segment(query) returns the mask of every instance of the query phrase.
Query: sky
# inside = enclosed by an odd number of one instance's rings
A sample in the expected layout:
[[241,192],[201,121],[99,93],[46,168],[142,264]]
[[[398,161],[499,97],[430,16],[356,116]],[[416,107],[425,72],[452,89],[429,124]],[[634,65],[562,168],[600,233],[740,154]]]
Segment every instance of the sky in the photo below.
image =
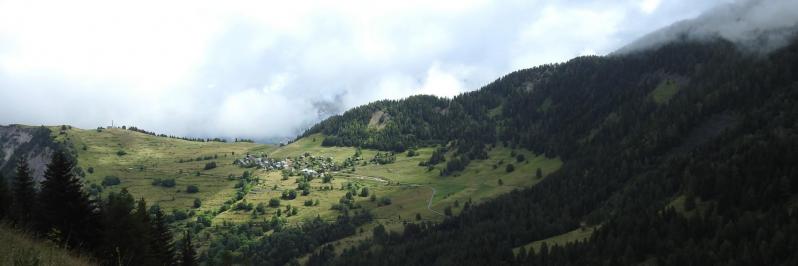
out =
[[111,124],[134,125],[150,131],[182,136],[269,139],[291,137],[327,116],[379,99],[399,99],[419,93],[447,97],[478,88],[512,71],[548,63],[562,62],[580,55],[606,55],[655,30],[697,15],[729,0],[584,0],[515,0],[491,1],[474,0],[332,1],[134,1],[79,1],[0,0],[0,124],[58,125],[67,124],[87,129]]

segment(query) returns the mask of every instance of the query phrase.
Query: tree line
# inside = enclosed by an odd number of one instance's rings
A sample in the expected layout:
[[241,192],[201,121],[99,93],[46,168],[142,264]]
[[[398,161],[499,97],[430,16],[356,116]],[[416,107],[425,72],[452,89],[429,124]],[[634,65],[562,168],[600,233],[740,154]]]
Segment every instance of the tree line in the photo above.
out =
[[82,181],[74,174],[75,164],[73,158],[61,150],[54,152],[45,172],[44,179],[37,185],[27,161],[23,159],[18,161],[14,175],[8,181],[0,176],[0,218],[9,222],[19,229],[33,232],[37,237],[51,241],[59,246],[76,251],[92,254],[100,263],[108,265],[198,265],[195,248],[191,241],[190,232],[186,232],[179,241],[175,242],[172,231],[161,209],[156,205],[149,207],[143,198],[136,201],[133,196],[124,189],[119,192],[110,192],[105,200],[94,199],[84,190]]

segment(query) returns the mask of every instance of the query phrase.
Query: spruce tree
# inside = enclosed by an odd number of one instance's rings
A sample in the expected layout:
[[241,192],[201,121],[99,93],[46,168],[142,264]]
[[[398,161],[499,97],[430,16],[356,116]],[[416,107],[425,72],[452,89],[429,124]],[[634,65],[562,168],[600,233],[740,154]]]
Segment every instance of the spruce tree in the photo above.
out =
[[12,218],[18,225],[29,225],[31,220],[34,207],[36,194],[34,181],[32,176],[26,159],[20,158],[17,165],[16,171],[16,175],[13,181],[13,193]]
[[161,265],[156,262],[156,258],[153,250],[150,244],[152,241],[152,226],[151,221],[145,199],[140,197],[133,215],[133,228],[131,228],[132,233],[136,236],[131,240],[133,249],[132,252],[134,256],[133,264],[136,265]]
[[99,241],[99,228],[97,208],[82,189],[82,185],[80,181],[73,173],[74,162],[61,151],[54,153],[51,161],[47,166],[44,180],[41,184],[41,193],[39,193],[38,212],[38,229],[57,243],[72,248],[83,248],[92,249]]
[[138,240],[143,236],[136,230],[138,226],[137,219],[132,213],[135,204],[133,198],[126,189],[122,189],[119,193],[109,193],[108,198],[104,205],[104,213],[103,223],[105,229],[103,234],[104,240],[101,256],[109,263],[127,265],[133,265],[140,262],[139,244]]
[[1,175],[0,176],[0,219],[4,218],[8,215],[9,211],[10,203],[10,197],[9,192],[5,178]]
[[181,266],[192,266],[197,265],[196,258],[196,252],[192,244],[191,235],[190,231],[186,231],[184,234],[183,244],[181,248]]
[[155,216],[152,222],[151,238],[151,246],[153,251],[153,255],[158,265],[175,265],[175,251],[173,243],[173,236],[169,229],[164,217],[163,213],[159,208],[155,212]]

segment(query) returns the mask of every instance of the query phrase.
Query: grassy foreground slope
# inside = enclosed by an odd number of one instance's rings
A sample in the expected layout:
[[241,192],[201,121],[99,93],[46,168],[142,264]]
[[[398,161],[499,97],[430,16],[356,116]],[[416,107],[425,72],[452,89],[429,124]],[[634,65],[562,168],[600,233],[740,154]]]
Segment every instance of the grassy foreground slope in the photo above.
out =
[[2,224],[0,227],[0,265],[31,265],[54,266],[72,266],[95,265],[91,261],[80,257],[56,246],[51,243],[45,242],[39,239],[35,239],[23,233],[10,228],[9,226]]

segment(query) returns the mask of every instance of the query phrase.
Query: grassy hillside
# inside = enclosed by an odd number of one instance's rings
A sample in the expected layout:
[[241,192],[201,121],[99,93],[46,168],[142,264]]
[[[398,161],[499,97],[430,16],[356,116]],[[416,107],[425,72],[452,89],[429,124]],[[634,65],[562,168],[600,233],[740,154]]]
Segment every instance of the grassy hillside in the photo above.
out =
[[39,239],[35,239],[23,233],[10,228],[9,226],[2,224],[0,227],[0,265],[31,265],[54,266],[74,266],[95,265],[91,260],[71,253],[52,244]]
[[[466,201],[480,202],[515,189],[531,186],[542,180],[535,177],[536,168],[541,168],[544,176],[557,170],[563,163],[558,159],[549,159],[521,149],[514,151],[508,148],[500,146],[489,151],[489,159],[474,161],[463,171],[454,176],[440,177],[439,170],[441,164],[429,171],[418,163],[427,160],[432,153],[433,148],[422,148],[415,151],[419,154],[410,158],[406,153],[397,153],[395,162],[387,164],[358,163],[354,167],[332,172],[333,178],[331,185],[334,190],[323,190],[313,189],[310,195],[283,202],[299,209],[298,216],[288,218],[289,222],[296,222],[319,215],[323,217],[332,218],[339,213],[329,208],[347,192],[340,189],[343,184],[352,183],[359,187],[367,187],[371,194],[391,198],[392,204],[385,206],[379,206],[365,197],[357,197],[356,201],[372,211],[380,222],[389,223],[414,222],[417,213],[425,220],[441,221],[444,207],[453,206],[453,213],[457,213]],[[357,149],[350,147],[321,147],[324,135],[316,134],[298,140],[288,145],[277,148],[268,154],[270,158],[293,158],[307,154],[314,156],[331,157],[334,162],[341,164],[344,160],[353,156]],[[279,197],[284,190],[296,188],[296,176],[283,181],[281,171],[258,171],[259,183],[245,198],[247,202],[255,204],[268,202],[271,198]],[[252,216],[245,212],[231,211],[217,217],[217,219],[240,222],[250,220]],[[360,156],[367,161],[380,151],[363,149]],[[313,188],[330,185],[322,183],[321,179],[314,179],[310,183]],[[303,206],[302,202],[308,199],[321,202],[316,206]],[[516,165],[515,171],[507,173],[506,168],[507,163]],[[524,155],[526,159],[520,163],[511,153]],[[434,188],[435,193],[430,210],[428,206]],[[267,213],[267,217],[276,212],[273,208]]]
[[[209,217],[213,225],[240,225],[260,222],[279,217],[289,226],[298,226],[315,217],[331,222],[344,212],[331,207],[339,204],[348,192],[353,192],[353,208],[370,211],[374,216],[374,222],[363,225],[358,231],[369,232],[377,223],[399,231],[405,223],[417,223],[426,221],[441,222],[449,211],[454,216],[462,211],[465,205],[479,203],[517,189],[535,185],[563,164],[558,158],[546,158],[524,149],[512,149],[499,143],[488,149],[487,159],[472,161],[465,169],[446,176],[440,176],[440,170],[447,165],[443,162],[429,168],[419,165],[432,155],[434,147],[417,148],[414,156],[408,156],[408,152],[395,153],[393,162],[381,165],[372,160],[381,151],[348,147],[326,147],[321,145],[326,137],[321,134],[313,134],[281,147],[250,143],[198,142],[155,136],[118,128],[97,130],[50,127],[55,141],[67,143],[77,157],[78,167],[85,177],[87,188],[103,199],[109,192],[127,189],[133,196],[146,199],[150,205],[158,204],[170,214],[174,211],[186,211],[188,220],[177,219],[177,225],[192,224],[197,219],[191,215]],[[286,176],[284,171],[242,167],[232,163],[248,154],[291,163],[292,174]],[[309,195],[302,195],[298,185],[302,169],[324,170],[317,168],[320,161],[337,167],[325,171],[333,178],[326,184],[321,177],[309,181]],[[201,251],[207,251],[209,246],[224,230],[205,227],[197,237]],[[355,243],[369,234],[358,233],[335,242],[345,246]],[[291,189],[298,192],[295,199],[280,198]],[[174,186],[161,185],[156,180],[174,180]],[[268,207],[271,199],[280,199],[280,207]],[[189,185],[196,186],[199,191],[191,194],[186,191]],[[251,182],[242,183],[245,170],[249,173]],[[205,170],[206,164],[215,162],[217,167]],[[507,164],[514,164],[514,171],[507,172]],[[202,202],[200,208],[193,208],[196,199]],[[256,213],[252,210],[259,205],[266,207]],[[539,167],[543,175],[539,179],[535,173]],[[369,192],[367,196],[359,195],[365,187]],[[450,151],[445,157],[452,159],[456,154]]]
[[[198,142],[154,136],[121,129],[87,130],[73,128],[56,135],[56,140],[67,140],[74,148],[77,154],[79,167],[84,171],[87,183],[102,187],[103,193],[125,188],[137,197],[143,197],[151,204],[158,204],[164,208],[190,208],[193,204],[194,199],[199,198],[203,201],[203,209],[217,208],[226,200],[236,194],[233,186],[235,181],[227,179],[229,175],[239,176],[245,170],[233,165],[234,159],[241,157],[248,153],[267,153],[273,146],[249,143]],[[175,183],[174,187],[153,186],[154,179],[174,179]],[[112,186],[102,186],[103,179],[110,176],[118,177],[122,183]],[[196,185],[199,189],[198,193],[186,193],[187,185]],[[204,171],[205,163],[215,162],[218,167]],[[88,170],[93,168],[93,174]]]
[[[254,242],[268,241],[263,237],[253,237],[246,234],[233,239],[230,234],[256,226],[259,222],[280,217],[290,226],[298,226],[317,216],[330,223],[345,212],[331,208],[350,192],[355,192],[353,197],[355,210],[369,210],[373,215],[373,222],[361,226],[351,235],[332,242],[339,252],[370,236],[373,228],[380,224],[391,230],[402,230],[406,223],[442,222],[447,214],[457,215],[468,205],[484,202],[514,190],[533,186],[561,167],[562,161],[557,158],[547,158],[523,149],[512,149],[498,144],[489,150],[487,159],[472,161],[465,169],[446,176],[441,176],[440,171],[445,166],[443,162],[430,168],[419,164],[430,157],[434,149],[430,147],[414,149],[415,156],[408,156],[408,152],[396,153],[393,162],[382,164],[371,161],[380,151],[347,147],[325,147],[321,145],[326,136],[315,134],[297,140],[290,144],[275,149],[268,154],[268,158],[289,159],[295,169],[311,168],[318,169],[316,165],[305,163],[321,158],[341,167],[326,172],[332,176],[332,181],[325,184],[321,178],[314,178],[309,183],[311,188],[308,195],[298,194],[295,199],[280,199],[280,207],[268,207],[270,199],[279,199],[285,191],[294,190],[299,191],[298,186],[303,177],[299,175],[284,176],[283,171],[275,170],[270,171],[260,170],[255,171],[258,178],[242,199],[233,204],[267,205],[263,213],[254,214],[251,210],[228,210],[216,215],[212,223],[226,225],[220,229],[213,229],[202,237],[214,244],[202,251],[211,252],[211,257],[220,256],[218,245],[234,245],[248,243],[240,238],[251,238]],[[370,192],[368,196],[357,195],[365,188]],[[246,262],[246,257],[234,257],[233,261]],[[514,171],[507,172],[507,164],[514,164]],[[291,210],[296,210],[296,214],[286,215],[289,204]],[[235,227],[230,224],[249,225],[249,227]],[[541,169],[541,177],[536,177],[537,168]],[[456,155],[451,152],[445,156],[450,159]],[[306,200],[315,203],[309,206],[305,205]],[[390,199],[390,204],[383,203],[383,199]],[[268,236],[274,232],[268,231],[263,235]],[[307,255],[299,261],[308,260]],[[333,189],[320,189],[327,186]]]
[[579,228],[563,234],[536,241],[513,249],[514,254],[518,254],[520,251],[525,250],[529,252],[541,252],[541,246],[545,243],[549,247],[556,245],[562,246],[580,241],[584,241],[589,238],[596,229],[596,227],[586,227],[582,228]]

